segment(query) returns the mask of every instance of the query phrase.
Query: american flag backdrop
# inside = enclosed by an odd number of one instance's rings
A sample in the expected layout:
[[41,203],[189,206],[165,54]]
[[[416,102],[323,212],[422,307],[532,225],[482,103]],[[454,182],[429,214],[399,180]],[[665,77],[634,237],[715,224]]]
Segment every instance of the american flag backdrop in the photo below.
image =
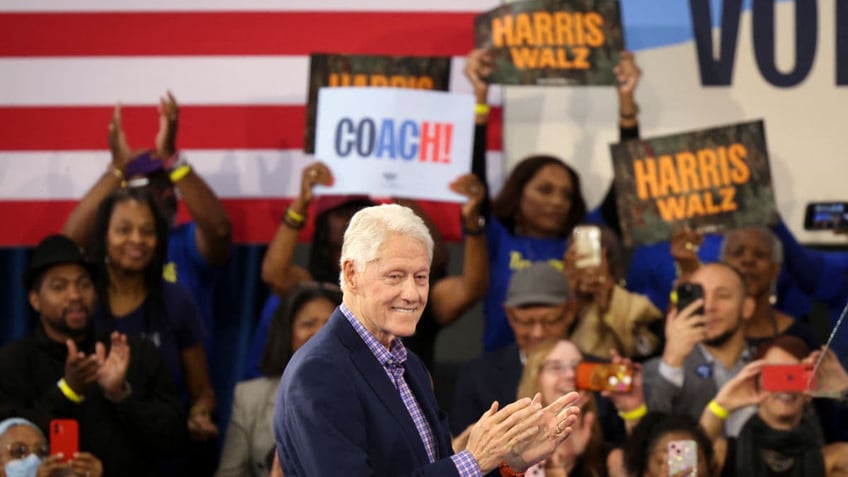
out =
[[[258,243],[269,241],[289,200],[296,194],[302,167],[313,158],[302,153],[309,54],[313,52],[359,54],[453,56],[451,91],[468,92],[472,89],[462,73],[465,56],[473,46],[473,17],[497,5],[495,0],[362,1],[336,0],[153,0],[4,0],[0,6],[0,216],[9,225],[0,229],[0,246],[31,245],[47,234],[60,230],[72,207],[104,171],[109,161],[106,134],[114,103],[120,102],[129,143],[135,149],[152,147],[158,126],[157,99],[170,89],[182,107],[177,145],[222,199],[232,221],[237,242]],[[459,239],[458,206],[431,202],[423,207],[433,216],[448,239]],[[494,87],[490,98],[494,106],[489,138],[490,162],[501,161],[500,92]]]

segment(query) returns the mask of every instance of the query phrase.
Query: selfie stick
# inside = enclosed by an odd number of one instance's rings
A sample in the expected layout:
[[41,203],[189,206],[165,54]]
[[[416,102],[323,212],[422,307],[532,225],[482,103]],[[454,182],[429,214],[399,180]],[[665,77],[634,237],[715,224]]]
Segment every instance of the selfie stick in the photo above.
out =
[[[815,376],[818,369],[826,354],[830,347],[831,343],[840,327],[843,320],[848,312],[848,300],[839,317],[826,343],[814,366],[813,371],[810,376],[807,386],[809,388],[812,381]],[[820,397],[834,397],[839,398],[842,394],[837,392],[835,396],[829,396],[833,393],[823,393],[818,395]]]

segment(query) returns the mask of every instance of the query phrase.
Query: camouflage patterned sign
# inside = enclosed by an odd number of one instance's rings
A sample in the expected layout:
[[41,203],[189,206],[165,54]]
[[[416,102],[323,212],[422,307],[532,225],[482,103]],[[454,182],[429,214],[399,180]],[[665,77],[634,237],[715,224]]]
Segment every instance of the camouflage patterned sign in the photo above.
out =
[[316,113],[316,107],[319,88],[324,87],[353,86],[395,87],[447,91],[449,86],[451,57],[413,57],[325,54],[313,54],[310,58],[309,89],[306,116],[304,151],[310,154],[314,152]]
[[625,241],[629,245],[648,244],[669,239],[673,231],[684,226],[707,232],[751,225],[764,225],[776,222],[777,215],[763,124],[762,120],[752,122],[672,135],[653,139],[631,141],[611,145],[618,213]]
[[475,43],[478,48],[493,49],[495,68],[489,79],[492,83],[536,85],[615,85],[615,76],[612,69],[618,61],[619,52],[624,49],[619,0],[525,0],[504,5],[475,18]]

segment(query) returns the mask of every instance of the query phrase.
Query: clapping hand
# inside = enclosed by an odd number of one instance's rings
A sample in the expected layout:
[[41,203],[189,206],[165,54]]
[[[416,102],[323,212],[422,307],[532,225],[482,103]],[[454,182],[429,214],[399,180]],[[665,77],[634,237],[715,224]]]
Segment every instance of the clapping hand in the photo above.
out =
[[522,471],[550,456],[572,433],[580,413],[580,408],[576,405],[580,397],[579,392],[569,392],[544,408],[541,412],[538,431],[530,435],[528,439],[511,448],[509,453],[505,458],[510,467],[517,471]]
[[126,376],[130,358],[130,348],[128,344],[126,335],[114,331],[110,336],[111,340],[111,345],[107,355],[105,347],[102,343],[96,343],[96,350],[97,362],[103,363],[98,370],[96,378],[97,382],[104,391],[107,397],[114,401],[118,401],[126,397],[127,387]]
[[167,91],[166,96],[160,98],[159,110],[160,126],[155,139],[156,149],[157,154],[161,159],[165,160],[171,157],[176,151],[176,139],[179,115],[179,109],[174,96],[171,91]]

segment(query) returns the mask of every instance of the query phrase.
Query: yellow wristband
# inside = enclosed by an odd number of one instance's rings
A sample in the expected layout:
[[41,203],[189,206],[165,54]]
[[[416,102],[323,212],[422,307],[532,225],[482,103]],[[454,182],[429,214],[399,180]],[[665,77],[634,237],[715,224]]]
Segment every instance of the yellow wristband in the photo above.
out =
[[286,211],[286,215],[291,219],[296,222],[301,223],[299,222],[304,222],[306,217],[303,215],[296,212],[289,207]]
[[647,414],[647,408],[644,403],[637,408],[630,411],[624,412],[618,412],[619,416],[624,420],[632,420],[639,419],[643,417]]
[[75,403],[79,404],[84,400],[84,396],[77,394],[67,383],[62,377],[58,382],[57,385],[64,396],[69,400]]
[[714,400],[711,400],[707,406],[711,413],[721,420],[726,420],[729,416],[730,413],[723,407]]
[[170,180],[173,184],[180,180],[188,174],[191,170],[191,165],[185,164],[171,171],[169,175]]
[[487,104],[476,104],[475,107],[475,114],[479,115],[488,114],[490,110],[490,106]]

